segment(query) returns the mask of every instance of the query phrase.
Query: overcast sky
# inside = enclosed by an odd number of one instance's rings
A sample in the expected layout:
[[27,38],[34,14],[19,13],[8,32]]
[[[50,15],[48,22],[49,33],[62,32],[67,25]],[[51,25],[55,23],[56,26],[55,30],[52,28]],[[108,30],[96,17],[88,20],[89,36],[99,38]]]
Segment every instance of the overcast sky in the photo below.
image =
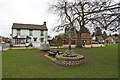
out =
[[48,10],[49,6],[48,4],[52,1],[55,1],[53,0],[0,0],[0,36],[10,37],[12,24],[14,23],[18,23],[33,24],[37,24],[42,25],[45,20],[47,22],[47,26],[49,31],[48,30],[49,35],[53,36],[56,35],[52,32],[52,28],[56,26],[57,24],[57,16],[54,15]]
[[54,27],[56,23],[56,18],[57,20],[56,16],[49,12],[48,7],[49,9],[49,2],[51,2],[51,0],[0,0],[0,35],[3,36],[10,37],[12,24],[14,23],[18,23],[33,24],[38,24],[42,25],[45,20],[47,22],[47,26],[49,30],[48,34],[49,32],[49,35],[52,31],[53,26]]

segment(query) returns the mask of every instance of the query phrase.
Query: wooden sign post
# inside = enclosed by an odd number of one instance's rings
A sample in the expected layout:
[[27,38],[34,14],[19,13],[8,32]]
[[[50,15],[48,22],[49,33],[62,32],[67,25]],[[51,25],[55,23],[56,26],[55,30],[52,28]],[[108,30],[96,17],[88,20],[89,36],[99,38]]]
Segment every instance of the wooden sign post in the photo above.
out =
[[66,27],[67,31],[66,34],[68,34],[69,44],[69,50],[71,50],[71,34],[74,34],[74,27]]

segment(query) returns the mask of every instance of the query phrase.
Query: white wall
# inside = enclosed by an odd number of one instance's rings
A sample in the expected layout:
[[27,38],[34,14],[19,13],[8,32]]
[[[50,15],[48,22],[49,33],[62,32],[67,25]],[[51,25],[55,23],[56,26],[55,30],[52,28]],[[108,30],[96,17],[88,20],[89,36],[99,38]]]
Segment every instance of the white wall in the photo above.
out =
[[20,35],[28,35],[29,37],[29,30],[21,29]]
[[14,38],[17,34],[17,29],[13,29],[13,36]]
[[[45,35],[41,36],[41,31],[39,30],[33,30],[32,34],[33,32],[33,36],[30,36],[31,38],[31,42],[34,42],[34,38],[37,38],[37,41],[35,41],[40,43],[42,37],[43,39],[44,37],[44,41],[48,41],[48,31],[44,31],[43,34]],[[21,28],[20,35],[24,35],[29,36],[29,31],[30,30],[22,29]],[[14,38],[17,34],[17,29],[13,29],[13,36]]]

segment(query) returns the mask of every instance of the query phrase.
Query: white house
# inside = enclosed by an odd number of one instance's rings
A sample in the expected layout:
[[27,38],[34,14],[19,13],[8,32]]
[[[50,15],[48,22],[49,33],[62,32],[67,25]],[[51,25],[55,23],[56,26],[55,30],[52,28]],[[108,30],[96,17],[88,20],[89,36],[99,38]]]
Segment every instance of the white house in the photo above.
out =
[[12,42],[13,46],[25,46],[32,45],[34,47],[39,47],[40,45],[40,43],[47,43],[48,39],[48,30],[46,26],[46,22],[45,21],[43,25],[29,24],[27,24],[13,23],[12,30]]

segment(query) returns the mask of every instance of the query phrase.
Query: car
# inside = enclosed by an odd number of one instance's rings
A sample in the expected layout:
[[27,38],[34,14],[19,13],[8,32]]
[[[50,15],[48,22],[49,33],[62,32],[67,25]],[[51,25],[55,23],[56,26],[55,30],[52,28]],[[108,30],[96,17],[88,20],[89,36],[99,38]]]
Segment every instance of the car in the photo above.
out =
[[104,44],[104,42],[103,41],[99,41],[99,44]]
[[5,42],[3,41],[0,42],[3,44],[5,44]]
[[92,44],[98,44],[100,43],[96,41],[92,41]]

